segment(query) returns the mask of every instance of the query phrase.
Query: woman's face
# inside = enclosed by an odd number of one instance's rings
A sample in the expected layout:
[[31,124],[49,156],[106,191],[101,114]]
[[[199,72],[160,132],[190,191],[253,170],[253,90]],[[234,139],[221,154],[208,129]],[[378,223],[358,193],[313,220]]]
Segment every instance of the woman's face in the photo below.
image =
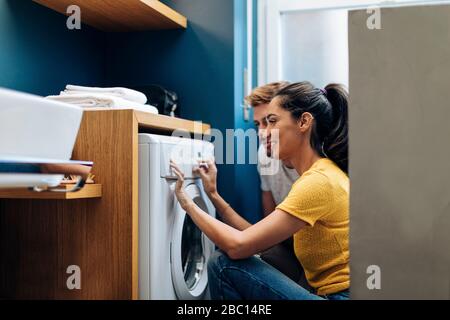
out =
[[298,150],[302,145],[302,141],[305,137],[297,121],[292,117],[290,112],[284,109],[280,105],[280,98],[273,99],[269,105],[267,115],[267,140],[268,146],[272,151],[272,157],[281,160],[289,160]]

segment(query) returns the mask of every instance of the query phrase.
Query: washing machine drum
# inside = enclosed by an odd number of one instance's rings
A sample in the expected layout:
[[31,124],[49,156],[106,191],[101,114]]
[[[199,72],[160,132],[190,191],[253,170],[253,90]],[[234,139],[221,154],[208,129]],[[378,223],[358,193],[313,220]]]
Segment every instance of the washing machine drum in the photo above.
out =
[[[178,298],[184,300],[202,299],[206,293],[207,285],[207,262],[214,249],[214,244],[205,236],[181,207],[177,203],[172,237],[171,250],[171,268],[173,284]],[[186,192],[201,209],[209,213],[207,206],[197,184],[191,184],[186,187]]]

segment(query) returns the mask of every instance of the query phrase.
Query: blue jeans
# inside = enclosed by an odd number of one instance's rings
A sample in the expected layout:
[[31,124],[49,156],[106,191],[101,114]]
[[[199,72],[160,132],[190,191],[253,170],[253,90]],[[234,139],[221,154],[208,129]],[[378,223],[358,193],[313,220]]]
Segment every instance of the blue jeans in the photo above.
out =
[[211,298],[214,300],[349,300],[349,291],[347,290],[338,293],[325,296],[319,296],[312,293],[305,289],[273,267],[256,257],[252,257],[241,260],[232,260],[227,255],[220,251],[216,251],[210,258],[208,262],[208,276]]

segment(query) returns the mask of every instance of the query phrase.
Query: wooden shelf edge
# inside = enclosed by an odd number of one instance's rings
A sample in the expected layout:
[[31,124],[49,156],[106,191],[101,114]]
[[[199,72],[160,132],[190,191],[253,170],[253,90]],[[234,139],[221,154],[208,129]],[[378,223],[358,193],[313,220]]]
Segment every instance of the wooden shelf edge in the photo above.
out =
[[[102,184],[86,184],[83,189],[77,192],[71,193],[42,192],[41,193],[37,192],[30,191],[27,189],[0,189],[0,199],[39,199],[46,200],[44,199],[53,200],[74,200],[79,199],[98,198],[102,197]],[[65,185],[64,187],[68,190],[74,186],[71,185]]]
[[206,135],[210,134],[211,129],[211,125],[199,121],[185,120],[187,119],[176,118],[164,115],[148,113],[140,111],[129,109],[124,108],[124,109],[117,108],[113,109],[97,108],[91,108],[83,110],[86,112],[127,112],[134,113],[134,117],[136,120],[140,128],[153,129],[161,131],[172,132],[175,130],[183,130],[195,134],[195,133],[200,134]]
[[153,9],[158,12],[163,16],[169,19],[182,28],[187,28],[187,18],[163,3],[159,1],[151,0],[140,0],[140,1]]
[[210,132],[211,126],[202,122],[193,121],[189,120],[162,115],[155,115],[148,113],[138,111],[134,111],[135,116],[138,122],[139,126],[144,128],[161,130],[168,131],[182,130],[191,133],[203,134],[207,134]]
[[67,16],[68,16],[67,9],[70,5],[77,5],[81,10],[81,20],[85,24],[105,32],[122,32],[171,29],[187,29],[187,18],[158,0],[104,0],[100,1],[78,0],[32,0],[37,3]]

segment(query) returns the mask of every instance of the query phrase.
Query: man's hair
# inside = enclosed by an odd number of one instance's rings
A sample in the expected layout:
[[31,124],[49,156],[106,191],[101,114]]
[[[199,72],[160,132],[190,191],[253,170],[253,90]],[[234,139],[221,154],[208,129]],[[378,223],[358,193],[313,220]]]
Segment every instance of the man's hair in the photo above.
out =
[[256,107],[261,105],[270,103],[271,101],[276,95],[280,90],[289,85],[289,82],[283,81],[279,82],[276,82],[261,86],[254,89],[249,96],[245,97],[245,102],[251,106]]

